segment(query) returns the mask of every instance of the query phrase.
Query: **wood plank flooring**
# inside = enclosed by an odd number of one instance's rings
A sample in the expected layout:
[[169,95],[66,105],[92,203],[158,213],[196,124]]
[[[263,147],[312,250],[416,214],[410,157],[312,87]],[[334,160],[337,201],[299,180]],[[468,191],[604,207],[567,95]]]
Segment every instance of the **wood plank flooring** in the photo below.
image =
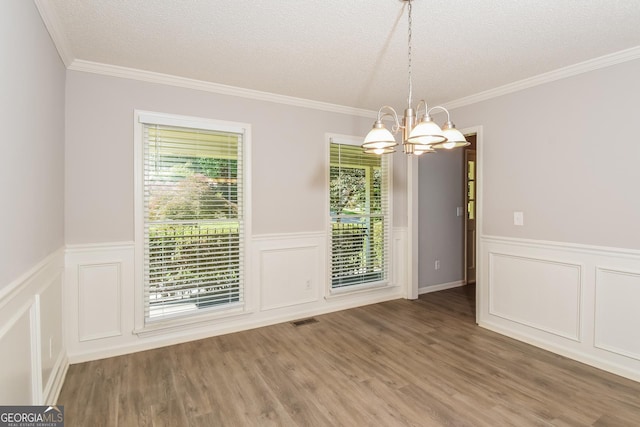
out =
[[398,300],[315,317],[319,322],[296,327],[289,323],[113,358],[70,366],[58,403],[65,406],[66,426],[498,426],[640,426],[640,384],[562,357],[483,329],[475,325],[473,286],[468,286],[424,295],[415,301]]

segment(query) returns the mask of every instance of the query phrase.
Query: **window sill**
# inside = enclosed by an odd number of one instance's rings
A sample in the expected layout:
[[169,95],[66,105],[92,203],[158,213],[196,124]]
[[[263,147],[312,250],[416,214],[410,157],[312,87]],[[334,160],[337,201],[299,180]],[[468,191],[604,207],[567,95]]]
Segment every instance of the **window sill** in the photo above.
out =
[[391,289],[397,288],[397,285],[394,285],[388,282],[378,282],[374,283],[359,285],[353,285],[340,288],[336,289],[330,289],[328,295],[325,296],[325,300],[337,299],[349,296],[361,294],[379,292]]
[[191,329],[203,326],[217,320],[226,319],[233,317],[237,317],[251,314],[251,311],[246,308],[245,303],[240,303],[237,305],[218,310],[214,310],[199,314],[185,315],[148,322],[144,326],[135,328],[132,332],[142,338]]

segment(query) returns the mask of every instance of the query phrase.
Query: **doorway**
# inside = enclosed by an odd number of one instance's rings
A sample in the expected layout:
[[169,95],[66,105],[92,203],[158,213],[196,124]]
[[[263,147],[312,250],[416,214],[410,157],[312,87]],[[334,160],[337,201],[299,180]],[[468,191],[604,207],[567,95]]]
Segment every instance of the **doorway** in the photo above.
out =
[[476,284],[476,260],[477,256],[476,249],[476,244],[477,234],[476,230],[477,188],[477,184],[476,133],[469,135],[465,135],[466,139],[471,143],[464,151],[464,181],[465,203],[466,209],[464,238],[465,270],[465,284]]

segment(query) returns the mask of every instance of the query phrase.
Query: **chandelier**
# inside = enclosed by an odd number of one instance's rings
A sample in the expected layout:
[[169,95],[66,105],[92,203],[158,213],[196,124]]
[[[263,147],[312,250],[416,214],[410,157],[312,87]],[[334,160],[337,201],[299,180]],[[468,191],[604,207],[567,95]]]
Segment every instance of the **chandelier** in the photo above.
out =
[[[365,153],[376,154],[387,154],[395,152],[394,147],[398,145],[393,134],[397,133],[402,129],[402,137],[403,151],[407,154],[421,155],[427,153],[432,153],[439,149],[451,149],[471,145],[450,120],[449,110],[441,106],[437,106],[430,108],[424,100],[420,100],[415,111],[412,106],[412,77],[411,73],[412,47],[412,0],[401,0],[408,4],[408,101],[401,124],[396,110],[386,105],[380,108],[372,130],[366,136],[364,142],[361,146]],[[431,112],[436,109],[444,111],[447,115],[447,120],[442,128],[434,122],[431,116]],[[385,127],[383,121],[384,117],[390,117],[394,122],[391,131]]]

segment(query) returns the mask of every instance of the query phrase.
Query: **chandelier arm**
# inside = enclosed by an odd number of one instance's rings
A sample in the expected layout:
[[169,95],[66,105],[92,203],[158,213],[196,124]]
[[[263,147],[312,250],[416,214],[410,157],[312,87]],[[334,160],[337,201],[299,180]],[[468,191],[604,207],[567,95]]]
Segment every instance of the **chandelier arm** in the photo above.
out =
[[416,109],[415,111],[416,117],[419,121],[420,117],[420,111],[422,105],[424,107],[425,115],[428,115],[428,106],[425,100],[423,99],[421,99],[417,105]]
[[450,114],[448,110],[444,107],[440,106],[435,106],[433,107],[427,111],[427,115],[430,115],[431,111],[435,109],[439,109],[444,111],[447,115],[447,122],[450,122]]
[[[402,126],[400,124],[398,115],[394,108],[390,106],[386,105],[380,108],[378,112],[377,120],[380,121],[386,116],[392,117],[394,121],[393,128],[392,126],[392,130],[395,134]],[[385,109],[391,111],[389,112],[382,113]]]

